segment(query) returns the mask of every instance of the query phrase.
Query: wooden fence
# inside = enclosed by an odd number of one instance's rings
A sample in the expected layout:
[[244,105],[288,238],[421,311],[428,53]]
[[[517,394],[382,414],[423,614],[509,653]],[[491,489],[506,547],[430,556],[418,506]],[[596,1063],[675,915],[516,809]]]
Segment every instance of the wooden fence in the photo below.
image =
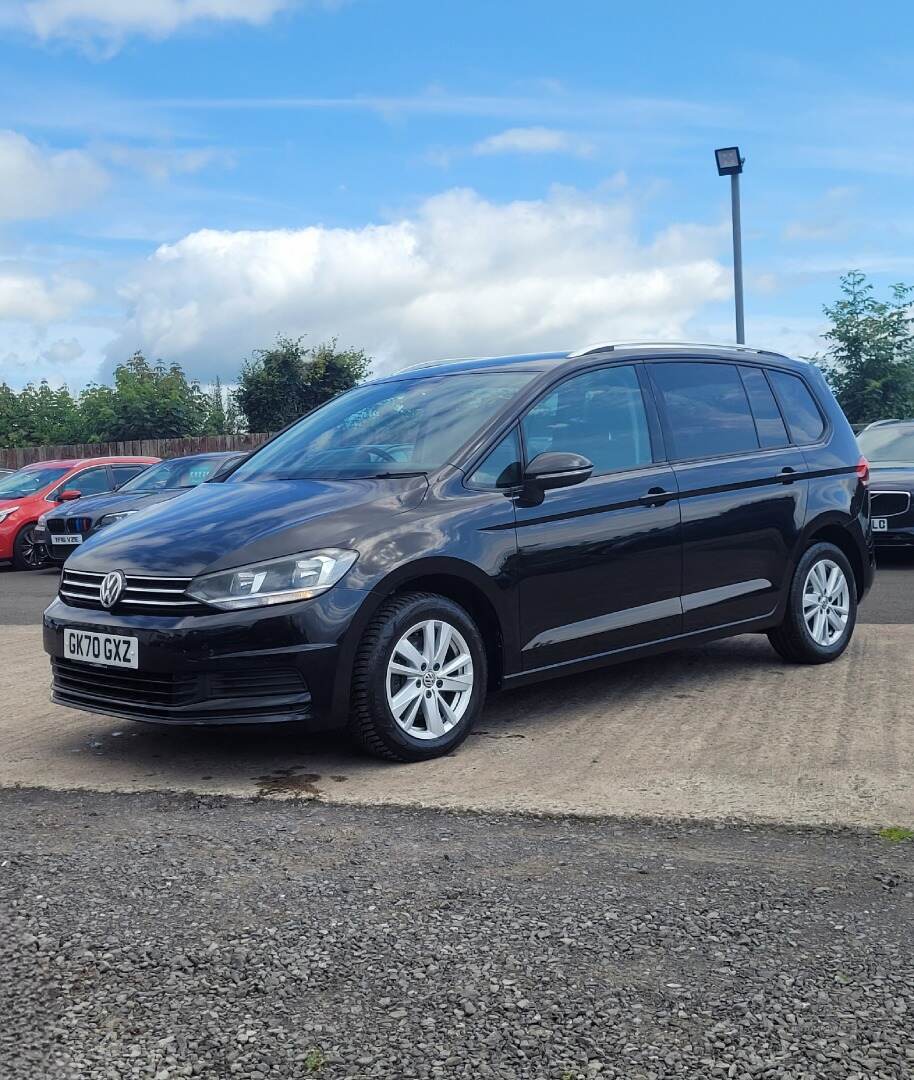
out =
[[272,436],[268,433],[251,433],[240,435],[222,435],[164,439],[151,439],[93,444],[47,446],[5,449],[0,448],[0,467],[18,469],[25,465],[46,460],[128,455],[167,458],[205,452],[254,449]]

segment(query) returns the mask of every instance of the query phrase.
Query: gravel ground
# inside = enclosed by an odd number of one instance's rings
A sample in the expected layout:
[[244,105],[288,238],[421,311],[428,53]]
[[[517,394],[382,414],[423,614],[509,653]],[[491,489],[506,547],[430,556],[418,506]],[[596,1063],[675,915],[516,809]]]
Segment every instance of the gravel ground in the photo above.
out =
[[736,827],[544,820],[326,806],[316,802],[4,790],[0,796],[0,1073],[4,1080],[168,1078],[430,1077],[619,1078],[902,1078],[914,1073],[914,842],[890,844],[871,835]]

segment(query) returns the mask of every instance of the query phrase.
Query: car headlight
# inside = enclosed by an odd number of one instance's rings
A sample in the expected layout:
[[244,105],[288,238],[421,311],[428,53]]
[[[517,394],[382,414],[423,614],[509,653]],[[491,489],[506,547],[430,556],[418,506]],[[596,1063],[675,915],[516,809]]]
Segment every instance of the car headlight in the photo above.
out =
[[187,590],[189,596],[217,607],[229,610],[279,604],[312,598],[328,590],[340,580],[358,559],[357,551],[334,549],[323,549],[247,565],[228,570],[202,575],[193,580]]
[[96,527],[100,527],[112,524],[129,516],[138,512],[137,510],[126,510],[128,511],[117,512],[103,516],[98,522]]
[[10,516],[16,512],[20,508],[17,506],[13,506],[0,511],[0,524],[4,521]]

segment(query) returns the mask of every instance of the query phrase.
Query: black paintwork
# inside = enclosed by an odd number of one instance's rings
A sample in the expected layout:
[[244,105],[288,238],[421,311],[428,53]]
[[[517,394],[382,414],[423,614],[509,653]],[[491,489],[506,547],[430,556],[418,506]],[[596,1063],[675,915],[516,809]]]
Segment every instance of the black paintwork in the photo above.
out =
[[[44,544],[50,560],[62,565],[79,545],[52,544],[50,536],[56,525],[61,533],[78,534],[86,538],[97,530],[100,522],[106,515],[119,512],[144,510],[187,493],[188,488],[172,488],[153,492],[115,490],[109,493],[79,499],[62,504],[46,515],[44,525],[39,527],[36,533],[36,542]],[[213,477],[224,476],[231,466],[239,463],[247,457],[247,453],[229,452],[212,452],[171,459],[169,463],[183,463],[191,466],[198,461],[221,462]]]
[[[508,686],[695,641],[769,628],[781,620],[793,567],[813,537],[824,537],[842,545],[854,567],[861,599],[871,584],[874,565],[866,489],[856,469],[861,455],[850,427],[817,371],[809,365],[772,354],[717,347],[609,347],[583,356],[556,354],[457,361],[406,371],[393,380],[520,366],[534,375],[525,389],[445,466],[433,474],[356,480],[247,481],[207,484],[94,535],[69,558],[68,570],[184,577],[320,547],[352,548],[360,558],[339,585],[313,600],[254,610],[180,616],[130,615],[74,607],[57,598],[45,612],[45,648],[54,657],[62,656],[62,631],[67,626],[138,636],[143,670],[165,673],[252,669],[278,658],[299,668],[310,690],[312,727],[339,725],[347,716],[353,658],[365,626],[387,597],[401,589],[427,589],[461,602],[479,623],[488,645],[493,685]],[[506,491],[476,489],[469,478],[486,454],[555,382],[573,373],[619,362],[637,365],[647,407],[655,461],[649,466],[544,491],[531,482]],[[802,375],[829,421],[819,444],[683,463],[667,461],[663,447],[671,444],[653,400],[649,365],[684,358],[776,367]],[[180,714],[163,712],[159,719],[179,721]]]

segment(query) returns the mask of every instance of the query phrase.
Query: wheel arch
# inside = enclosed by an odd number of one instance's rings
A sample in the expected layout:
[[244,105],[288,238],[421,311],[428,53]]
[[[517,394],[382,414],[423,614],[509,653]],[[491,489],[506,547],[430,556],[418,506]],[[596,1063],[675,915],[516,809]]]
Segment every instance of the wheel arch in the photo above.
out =
[[804,540],[797,554],[795,564],[799,561],[805,551],[816,542],[827,542],[833,544],[847,557],[853,571],[858,601],[862,596],[866,587],[866,569],[862,553],[850,534],[848,521],[836,515],[830,515],[813,521],[804,534]]
[[509,601],[504,593],[499,596],[489,577],[477,567],[458,559],[435,557],[416,561],[384,578],[370,593],[362,605],[341,649],[333,701],[333,713],[340,718],[348,713],[353,666],[357,649],[365,628],[382,605],[392,597],[412,592],[430,592],[446,597],[464,608],[477,624],[486,650],[489,688],[494,690],[501,685],[506,668],[506,640],[510,633]]

